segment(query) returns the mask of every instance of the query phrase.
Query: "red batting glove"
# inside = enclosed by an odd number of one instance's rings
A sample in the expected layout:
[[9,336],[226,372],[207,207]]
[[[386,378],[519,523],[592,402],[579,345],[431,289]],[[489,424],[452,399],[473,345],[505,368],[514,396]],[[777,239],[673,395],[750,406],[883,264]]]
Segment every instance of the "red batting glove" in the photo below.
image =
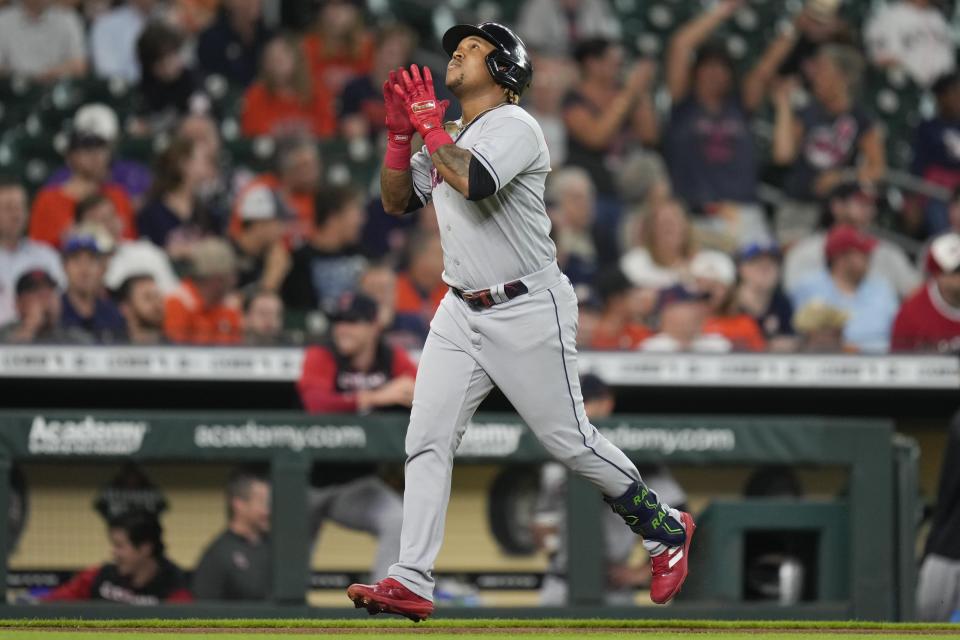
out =
[[411,65],[410,71],[403,71],[401,75],[402,83],[394,83],[393,91],[401,98],[409,120],[423,138],[431,155],[441,146],[454,143],[452,139],[444,130],[442,126],[443,115],[449,103],[448,101],[437,101],[434,90],[432,75],[429,68],[424,67],[422,76],[417,65]]
[[386,111],[385,122],[387,133],[387,147],[384,164],[388,168],[404,171],[410,168],[411,146],[411,139],[415,129],[408,116],[406,108],[402,98],[392,90],[393,85],[400,81],[399,72],[391,71],[388,80],[383,83],[383,94]]

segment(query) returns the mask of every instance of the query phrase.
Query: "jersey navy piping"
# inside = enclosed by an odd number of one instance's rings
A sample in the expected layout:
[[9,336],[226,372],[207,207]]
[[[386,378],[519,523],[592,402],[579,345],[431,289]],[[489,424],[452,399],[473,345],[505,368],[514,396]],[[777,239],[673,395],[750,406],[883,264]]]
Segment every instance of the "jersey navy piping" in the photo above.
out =
[[469,151],[480,160],[482,161],[485,167],[492,174],[496,181],[497,189],[498,191],[502,186],[501,181],[497,173],[487,158],[474,148]]
[[552,301],[554,307],[560,345],[561,357],[568,393],[576,422],[578,431],[582,437],[584,446],[590,450],[595,455],[615,468],[632,482],[638,481],[618,466],[613,462],[599,454],[594,448],[587,443],[585,432],[581,428],[581,424],[576,409],[576,405],[570,384],[569,375],[566,363],[565,354],[565,350],[562,339],[562,330],[559,319],[559,313],[554,294],[552,290],[547,289]]

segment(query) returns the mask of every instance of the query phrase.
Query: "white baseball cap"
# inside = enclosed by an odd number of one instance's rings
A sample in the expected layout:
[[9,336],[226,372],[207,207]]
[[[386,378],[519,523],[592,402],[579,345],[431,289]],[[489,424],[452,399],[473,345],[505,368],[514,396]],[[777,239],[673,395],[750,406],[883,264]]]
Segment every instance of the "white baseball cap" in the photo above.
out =
[[257,221],[277,219],[286,217],[282,207],[273,191],[265,186],[254,186],[243,194],[238,210],[241,221]]
[[118,118],[115,113],[109,106],[99,103],[92,103],[83,106],[75,112],[73,123],[73,130],[80,134],[99,137],[112,144],[118,138],[119,126]]
[[690,264],[690,274],[695,278],[716,281],[729,286],[736,281],[736,268],[733,259],[723,252],[712,250],[705,250],[697,253]]
[[942,235],[938,237],[931,243],[929,251],[929,258],[930,266],[935,267],[932,271],[937,271],[941,273],[952,273],[960,271],[960,233],[951,232]]

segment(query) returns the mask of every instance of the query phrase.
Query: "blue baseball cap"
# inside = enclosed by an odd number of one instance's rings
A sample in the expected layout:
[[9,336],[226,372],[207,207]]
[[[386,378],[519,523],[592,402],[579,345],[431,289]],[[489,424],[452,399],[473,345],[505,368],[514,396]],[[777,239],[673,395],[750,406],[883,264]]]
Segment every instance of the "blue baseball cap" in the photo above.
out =
[[764,242],[753,242],[743,246],[736,253],[737,262],[742,262],[764,256],[769,256],[777,259],[781,258],[782,254],[779,245],[773,240]]
[[657,311],[658,313],[670,304],[688,302],[698,302],[707,300],[710,295],[706,292],[680,284],[677,284],[660,290],[657,303]]
[[87,251],[96,255],[108,255],[113,249],[113,245],[112,241],[106,233],[98,230],[89,228],[85,229],[78,229],[70,233],[64,241],[62,247],[62,252],[65,257],[81,251]]

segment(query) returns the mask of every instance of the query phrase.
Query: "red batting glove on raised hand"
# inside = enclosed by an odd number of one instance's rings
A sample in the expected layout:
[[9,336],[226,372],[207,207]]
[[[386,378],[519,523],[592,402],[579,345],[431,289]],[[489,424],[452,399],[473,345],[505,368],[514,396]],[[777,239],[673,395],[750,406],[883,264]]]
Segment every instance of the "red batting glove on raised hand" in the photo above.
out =
[[415,129],[409,118],[402,98],[393,89],[393,85],[398,83],[400,79],[398,71],[391,71],[388,78],[383,85],[383,93],[386,111],[385,124],[387,131],[387,147],[384,164],[388,168],[402,171],[409,169],[411,152],[411,139]]
[[431,155],[441,146],[454,143],[452,139],[445,131],[442,125],[443,116],[449,101],[437,101],[434,90],[432,75],[429,68],[424,67],[422,76],[417,65],[411,65],[409,72],[404,70],[399,78],[403,81],[393,85],[394,92],[400,96],[409,120],[423,138]]

